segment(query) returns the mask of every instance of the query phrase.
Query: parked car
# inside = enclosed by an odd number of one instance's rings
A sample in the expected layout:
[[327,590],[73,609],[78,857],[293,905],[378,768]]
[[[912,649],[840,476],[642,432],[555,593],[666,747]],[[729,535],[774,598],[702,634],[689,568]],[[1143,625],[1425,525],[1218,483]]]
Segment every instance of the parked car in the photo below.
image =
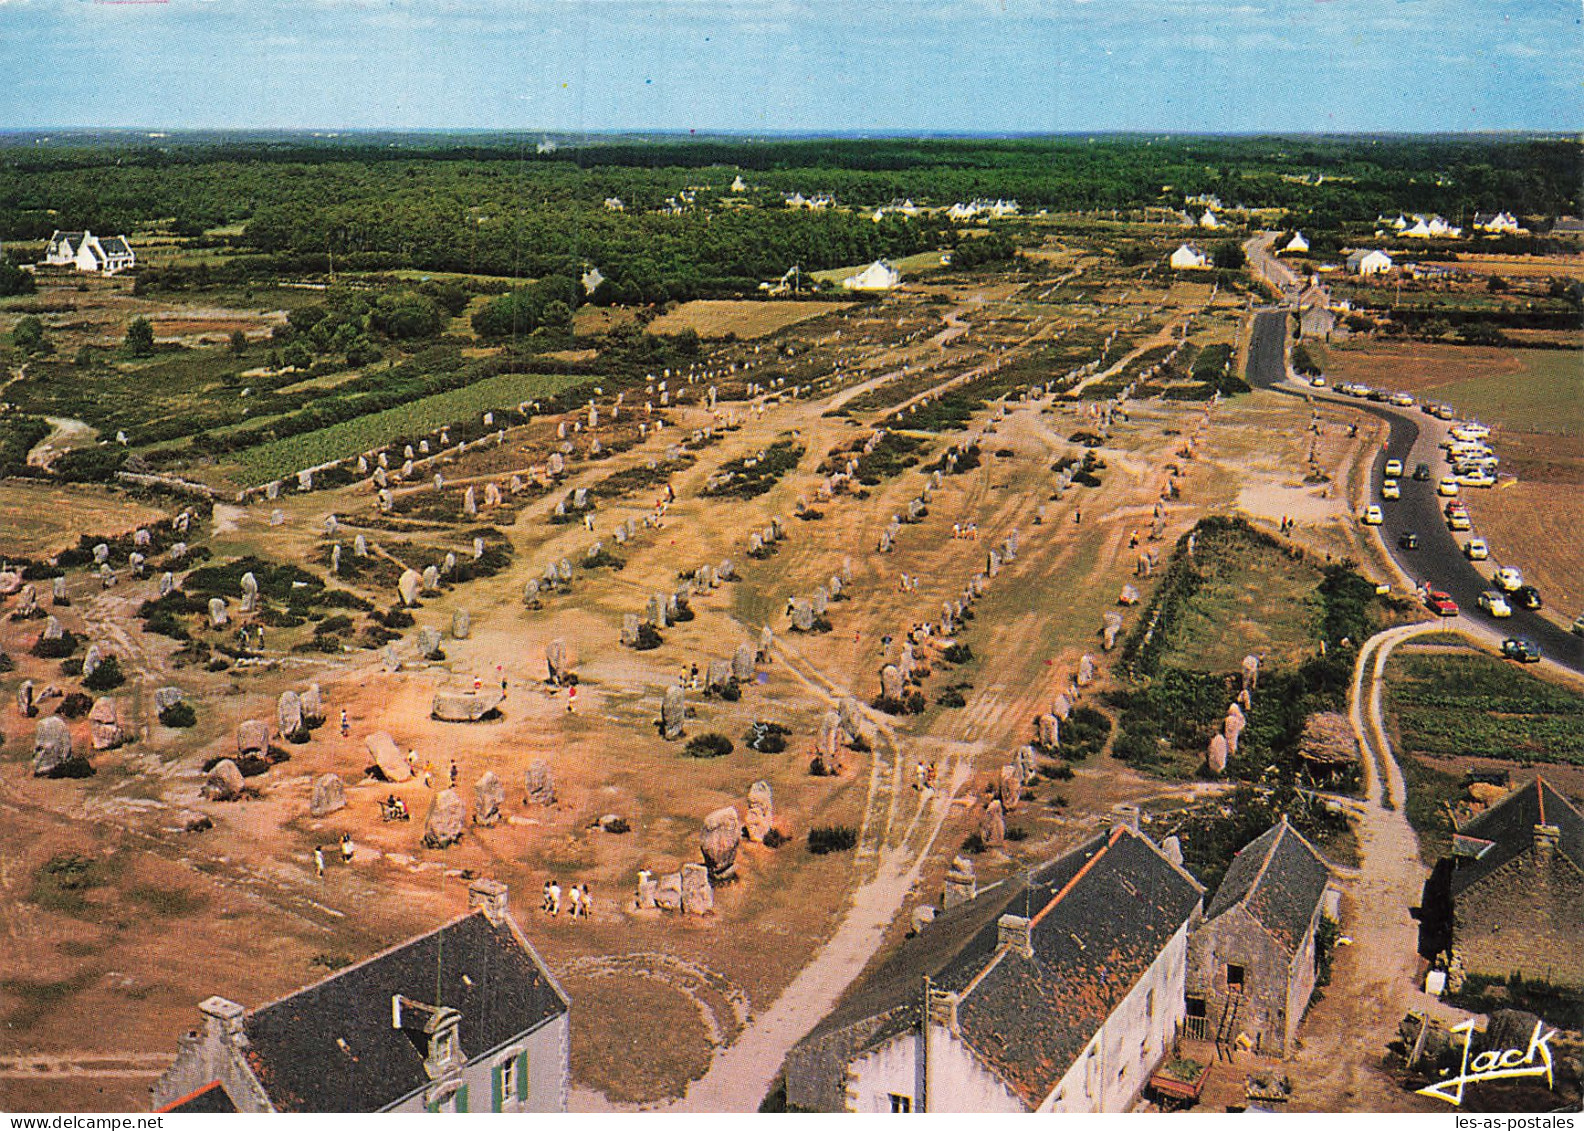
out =
[[1443,421],[1448,421],[1452,420],[1455,414],[1453,409],[1450,405],[1440,404],[1435,407],[1434,415],[1439,419]]
[[1451,476],[1443,476],[1438,483],[1437,490],[1438,494],[1445,496],[1456,496],[1459,491],[1459,486],[1455,478]]
[[1400,549],[1412,551],[1417,549],[1419,544],[1419,539],[1417,533],[1412,531],[1405,531],[1399,535],[1397,543]]
[[1416,481],[1429,481],[1432,477],[1432,473],[1428,464],[1421,462],[1416,465],[1412,477]]
[[1383,481],[1381,488],[1381,496],[1383,500],[1396,500],[1400,499],[1401,491],[1398,479],[1394,478],[1388,478]]
[[1382,509],[1377,505],[1369,505],[1365,510],[1361,520],[1363,524],[1380,526],[1384,521]]
[[1446,517],[1449,517],[1455,513],[1466,512],[1466,504],[1459,499],[1451,499],[1443,506],[1443,512]]
[[1426,591],[1425,602],[1428,608],[1439,617],[1454,617],[1459,615],[1459,609],[1455,601],[1445,592],[1431,588]]
[[1584,636],[1584,614],[1581,614],[1573,623],[1570,630],[1574,635],[1580,636]]
[[1473,561],[1487,560],[1489,556],[1488,546],[1484,538],[1471,538],[1464,548],[1464,553],[1468,560]]
[[[1505,638],[1501,645],[1502,656],[1524,663],[1530,663],[1539,662],[1542,658],[1541,648],[1526,638]],[[1579,620],[1584,623],[1584,616]]]
[[1476,469],[1456,476],[1457,483],[1461,486],[1480,488],[1490,488],[1496,486],[1497,478],[1485,470]]
[[1453,531],[1467,531],[1471,529],[1471,522],[1466,512],[1458,511],[1448,516],[1447,521],[1449,529]]
[[1390,404],[1397,407],[1411,407],[1415,404],[1415,400],[1412,396],[1405,393],[1397,393],[1390,396],[1389,401]]
[[1543,606],[1543,601],[1539,590],[1533,585],[1526,584],[1513,591],[1511,596],[1514,603],[1528,610],[1540,610]]
[[1384,472],[1384,476],[1388,478],[1397,478],[1403,475],[1403,464],[1401,460],[1393,458],[1386,461]]
[[1500,590],[1507,593],[1513,593],[1525,585],[1522,573],[1518,568],[1509,566],[1498,568],[1493,577],[1493,584]]
[[1478,601],[1480,608],[1495,618],[1504,618],[1512,616],[1512,609],[1503,595],[1495,590],[1486,590],[1480,594]]
[[1310,380],[1311,387],[1322,388],[1327,386],[1326,378],[1322,375],[1313,375]]

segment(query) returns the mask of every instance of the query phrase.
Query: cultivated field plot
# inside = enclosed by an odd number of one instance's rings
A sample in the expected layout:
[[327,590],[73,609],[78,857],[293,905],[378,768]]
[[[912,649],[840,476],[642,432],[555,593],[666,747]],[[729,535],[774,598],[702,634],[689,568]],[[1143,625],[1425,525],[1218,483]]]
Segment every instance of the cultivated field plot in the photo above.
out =
[[122,533],[165,517],[166,513],[130,499],[115,490],[85,485],[57,486],[13,481],[0,483],[0,544],[4,553],[38,559],[75,546],[83,533],[108,536]]
[[260,445],[239,455],[234,467],[245,482],[253,484],[285,476],[299,470],[365,451],[404,436],[424,433],[495,410],[514,407],[521,402],[552,395],[587,382],[588,378],[535,374],[501,374],[459,389],[451,390],[305,434]]
[[731,334],[740,339],[760,338],[807,320],[847,309],[850,304],[834,302],[781,302],[742,300],[695,300],[684,304],[654,320],[649,327],[653,333],[674,334],[686,329],[694,330],[703,338],[718,338]]

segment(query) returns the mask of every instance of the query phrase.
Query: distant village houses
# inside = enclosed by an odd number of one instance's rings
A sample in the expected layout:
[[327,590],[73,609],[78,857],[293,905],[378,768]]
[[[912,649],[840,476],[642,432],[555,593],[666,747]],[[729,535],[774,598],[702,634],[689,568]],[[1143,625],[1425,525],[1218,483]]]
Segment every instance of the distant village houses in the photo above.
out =
[[46,266],[72,267],[81,272],[90,272],[111,276],[135,266],[137,258],[124,235],[97,237],[90,231],[72,232],[56,230],[53,234],[46,248],[42,264]]
[[1292,236],[1278,251],[1277,255],[1290,253],[1297,254],[1307,253],[1311,247],[1301,231],[1295,231]]
[[899,272],[885,260],[877,260],[861,271],[842,280],[842,287],[848,291],[873,292],[893,289],[900,284],[901,277]]
[[432,932],[399,945],[276,1002],[252,1010],[217,996],[199,1004],[204,1026],[182,1038],[175,1062],[151,1089],[154,1109],[163,1112],[554,1112],[566,1110],[569,1088],[569,1001],[507,912],[506,886],[484,878],[470,884],[471,912]]
[[1391,258],[1387,253],[1378,249],[1370,250],[1361,249],[1353,251],[1347,258],[1346,265],[1348,272],[1362,276],[1373,276],[1389,272],[1394,264]]
[[1190,269],[1202,269],[1210,267],[1210,261],[1207,255],[1192,243],[1184,243],[1172,253],[1169,259],[1169,264],[1171,268],[1179,270]]
[[1492,234],[1516,234],[1524,230],[1515,216],[1505,211],[1494,213],[1476,213],[1471,224],[1474,230]]

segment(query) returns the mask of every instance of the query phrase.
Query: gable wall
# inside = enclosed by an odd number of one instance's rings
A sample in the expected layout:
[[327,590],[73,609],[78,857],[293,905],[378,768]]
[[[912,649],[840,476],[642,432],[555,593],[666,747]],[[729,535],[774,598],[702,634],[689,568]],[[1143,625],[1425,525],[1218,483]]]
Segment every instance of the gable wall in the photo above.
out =
[[1502,978],[1517,970],[1523,977],[1574,988],[1584,987],[1584,874],[1559,852],[1552,851],[1548,862],[1541,862],[1532,850],[1519,855],[1458,896],[1453,907],[1453,946],[1468,972]]

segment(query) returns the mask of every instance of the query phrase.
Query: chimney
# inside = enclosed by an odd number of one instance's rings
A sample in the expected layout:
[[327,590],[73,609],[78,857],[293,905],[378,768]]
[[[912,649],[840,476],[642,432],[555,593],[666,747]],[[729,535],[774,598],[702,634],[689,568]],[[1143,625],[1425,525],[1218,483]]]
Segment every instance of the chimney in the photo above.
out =
[[1119,803],[1113,807],[1113,824],[1120,826],[1125,826],[1135,833],[1140,833],[1140,810],[1138,805],[1130,803]]
[[1025,957],[1032,957],[1033,952],[1031,932],[1032,921],[1028,918],[1010,914],[1003,914],[998,921],[998,946],[1013,948]]
[[246,1037],[243,1029],[244,1007],[237,1003],[216,995],[206,999],[199,1004],[199,1009],[204,1018],[204,1037],[207,1042],[246,1045]]
[[1560,839],[1560,826],[1544,824],[1536,824],[1533,828],[1533,840],[1536,859],[1541,862],[1549,863],[1553,856]]
[[482,909],[487,919],[493,924],[500,924],[505,917],[508,901],[508,888],[504,883],[486,878],[481,878],[471,882],[469,886],[469,911]]
[[944,1026],[953,1033],[958,1032],[958,1021],[957,1010],[961,996],[952,992],[929,989],[928,994],[928,1021]]

